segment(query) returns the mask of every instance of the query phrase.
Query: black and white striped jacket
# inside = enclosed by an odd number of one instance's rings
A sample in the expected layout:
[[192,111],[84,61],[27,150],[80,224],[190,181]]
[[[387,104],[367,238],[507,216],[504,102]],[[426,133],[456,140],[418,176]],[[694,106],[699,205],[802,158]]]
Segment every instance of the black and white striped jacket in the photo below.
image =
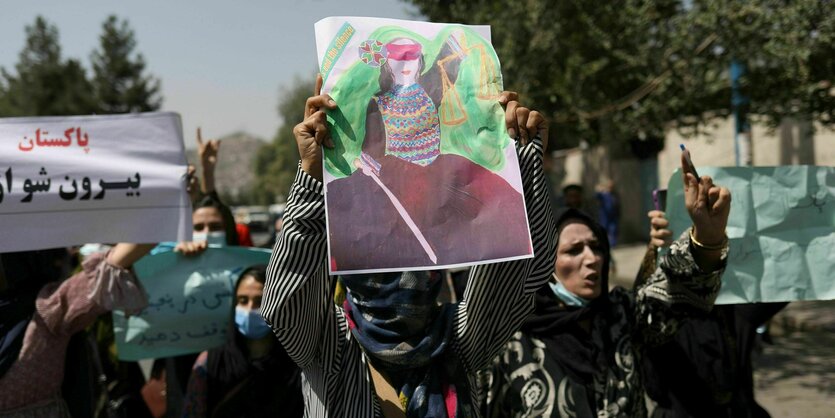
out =
[[[302,368],[307,417],[382,417],[366,364],[367,358],[349,331],[343,310],[334,304],[327,264],[325,213],[323,184],[299,169],[288,199],[281,236],[276,245],[269,265],[261,312],[292,359]],[[533,295],[549,278],[553,268],[555,249],[555,228],[542,167],[542,143],[537,139],[523,147],[517,147],[535,258],[479,266],[472,269],[464,298],[458,303],[454,326],[453,348],[469,377],[471,405],[478,405],[479,395],[476,372],[491,365],[491,361],[533,309]]]

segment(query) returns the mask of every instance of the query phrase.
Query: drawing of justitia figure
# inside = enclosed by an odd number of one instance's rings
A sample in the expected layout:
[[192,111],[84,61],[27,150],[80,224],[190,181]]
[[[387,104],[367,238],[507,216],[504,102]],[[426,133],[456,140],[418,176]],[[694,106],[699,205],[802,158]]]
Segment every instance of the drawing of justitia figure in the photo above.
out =
[[[516,256],[530,252],[522,195],[501,176],[461,155],[442,152],[442,125],[457,125],[466,121],[466,112],[455,88],[461,61],[470,58],[462,46],[464,33],[454,32],[447,39],[434,61],[427,64],[421,43],[408,37],[398,37],[383,45],[385,60],[380,64],[379,89],[369,100],[365,120],[365,134],[360,156],[350,163],[358,169],[347,177],[328,183],[328,213],[332,270],[403,267],[452,264]],[[506,133],[492,132],[494,141],[504,140]]]

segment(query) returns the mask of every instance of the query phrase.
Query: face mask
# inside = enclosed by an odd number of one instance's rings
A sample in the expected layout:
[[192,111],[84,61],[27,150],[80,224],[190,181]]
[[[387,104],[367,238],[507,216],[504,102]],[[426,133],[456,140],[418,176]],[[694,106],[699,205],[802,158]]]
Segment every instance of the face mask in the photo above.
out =
[[220,246],[222,247],[227,245],[226,240],[226,236],[225,232],[221,231],[208,232],[210,233],[197,232],[193,233],[193,241],[198,242],[202,241],[206,241],[210,246]]
[[265,322],[263,318],[257,310],[248,310],[244,308],[236,306],[235,311],[235,321],[238,332],[239,332],[247,338],[253,340],[260,339],[268,335],[271,330],[270,326]]
[[587,305],[589,301],[578,296],[574,294],[567,290],[559,280],[554,276],[556,280],[548,283],[549,285],[556,296],[568,306],[579,307],[583,307]]

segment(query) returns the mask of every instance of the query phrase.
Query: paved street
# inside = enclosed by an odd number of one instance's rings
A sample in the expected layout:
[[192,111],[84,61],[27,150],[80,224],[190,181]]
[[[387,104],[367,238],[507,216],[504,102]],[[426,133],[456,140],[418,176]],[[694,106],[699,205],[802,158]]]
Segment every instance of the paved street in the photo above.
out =
[[[762,352],[754,355],[756,395],[758,401],[774,417],[828,418],[835,416],[835,301],[793,302],[772,320],[773,345],[765,345]],[[642,245],[620,246],[612,250],[617,267],[617,274],[612,283],[630,288],[646,247]]]

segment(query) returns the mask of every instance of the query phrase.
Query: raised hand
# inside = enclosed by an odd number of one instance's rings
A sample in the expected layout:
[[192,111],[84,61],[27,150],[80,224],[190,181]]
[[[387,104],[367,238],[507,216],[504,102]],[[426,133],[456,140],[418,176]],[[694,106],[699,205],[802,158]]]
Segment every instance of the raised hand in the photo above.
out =
[[336,104],[330,96],[321,94],[322,77],[318,74],[314,94],[315,95],[307,99],[304,112],[304,120],[295,126],[293,131],[297,144],[301,161],[301,168],[309,175],[322,182],[322,146],[333,147],[332,140],[329,135],[326,120],[326,110],[336,108]]
[[214,168],[216,166],[221,140],[215,140],[211,139],[206,142],[203,141],[201,129],[199,126],[197,129],[197,134],[198,154],[202,165],[205,169],[208,167]]
[[672,232],[668,229],[669,225],[669,222],[666,218],[664,212],[657,210],[649,211],[647,215],[650,219],[651,228],[650,233],[650,244],[654,247],[659,248],[668,246],[671,244],[672,236]]
[[209,193],[215,190],[214,174],[218,159],[218,155],[221,142],[220,140],[209,140],[204,143],[202,136],[201,128],[198,126],[196,136],[198,147],[198,155],[200,160],[202,172],[202,189],[203,193]]
[[711,177],[703,176],[699,179],[688,169],[689,165],[683,154],[681,160],[684,185],[685,206],[693,223],[693,235],[698,242],[708,247],[719,246],[726,241],[725,229],[727,225],[730,210],[731,194],[727,188],[714,185]]
[[518,101],[518,95],[516,92],[504,91],[500,94],[499,103],[505,106],[505,115],[506,127],[509,135],[516,140],[520,140],[524,146],[531,139],[539,135],[542,140],[543,149],[547,149],[548,137],[548,122],[541,113],[522,106]]

